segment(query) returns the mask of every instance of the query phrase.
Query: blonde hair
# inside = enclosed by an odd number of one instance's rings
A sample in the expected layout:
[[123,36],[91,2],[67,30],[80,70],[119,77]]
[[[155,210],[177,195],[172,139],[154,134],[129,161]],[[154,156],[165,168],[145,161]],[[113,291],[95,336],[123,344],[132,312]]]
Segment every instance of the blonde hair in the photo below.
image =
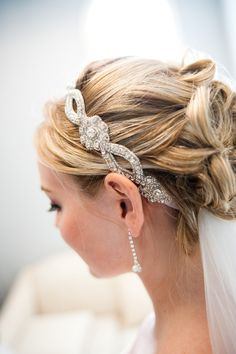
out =
[[[211,59],[200,60],[188,65],[169,65],[158,61],[131,57],[125,57],[112,60],[97,61],[89,64],[77,79],[76,86],[82,93],[85,101],[87,116],[98,115],[109,125],[111,142],[125,145],[138,156],[145,171],[153,173],[173,198],[179,209],[177,220],[177,239],[185,254],[190,254],[198,240],[198,227],[197,218],[199,209],[204,206],[214,214],[225,219],[236,219],[236,181],[235,177],[236,159],[236,95],[225,83],[214,80],[216,65]],[[88,151],[80,144],[78,128],[72,124],[64,114],[65,97],[54,101],[48,101],[45,106],[46,119],[39,126],[34,137],[38,157],[54,170],[75,176],[82,189],[90,196],[96,194],[103,182],[104,177],[109,171],[105,162],[99,152]],[[117,157],[118,163],[129,169],[129,164],[121,158]]]

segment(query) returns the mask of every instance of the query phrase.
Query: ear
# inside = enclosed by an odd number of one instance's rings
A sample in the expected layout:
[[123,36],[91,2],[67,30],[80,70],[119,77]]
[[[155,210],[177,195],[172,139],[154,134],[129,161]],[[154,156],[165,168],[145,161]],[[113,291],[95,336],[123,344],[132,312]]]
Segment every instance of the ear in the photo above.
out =
[[137,237],[140,235],[141,231],[144,221],[144,216],[142,199],[138,187],[134,183],[125,176],[113,172],[109,172],[106,176],[104,180],[104,186],[110,194],[112,198],[114,198],[115,202],[120,210],[119,214],[124,222],[127,229],[131,231],[133,237]]

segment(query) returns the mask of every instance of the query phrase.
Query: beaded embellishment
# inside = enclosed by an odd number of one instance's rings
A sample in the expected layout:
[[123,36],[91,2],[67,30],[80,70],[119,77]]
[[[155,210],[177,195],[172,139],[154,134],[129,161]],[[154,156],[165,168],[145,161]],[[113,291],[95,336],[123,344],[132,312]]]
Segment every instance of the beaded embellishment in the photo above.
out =
[[[81,144],[86,147],[87,150],[92,150],[99,151],[106,162],[109,170],[125,175],[128,178],[139,185],[139,190],[141,194],[151,202],[157,202],[166,204],[172,206],[173,202],[171,198],[154,176],[145,176],[139,159],[135,154],[126,147],[122,145],[110,142],[109,129],[108,125],[97,115],[90,117],[86,115],[84,100],[81,91],[75,88],[69,87],[66,97],[65,108],[65,114],[72,123],[79,126],[80,140]],[[129,162],[132,168],[132,172],[124,168],[117,163],[115,156],[120,156]],[[76,102],[77,108],[75,112],[73,108],[73,100]]]
[[138,259],[135,248],[133,238],[130,230],[128,230],[128,237],[130,244],[132,254],[133,258],[133,262],[134,262],[132,267],[132,271],[136,273],[140,273],[142,270],[142,268],[138,260]]

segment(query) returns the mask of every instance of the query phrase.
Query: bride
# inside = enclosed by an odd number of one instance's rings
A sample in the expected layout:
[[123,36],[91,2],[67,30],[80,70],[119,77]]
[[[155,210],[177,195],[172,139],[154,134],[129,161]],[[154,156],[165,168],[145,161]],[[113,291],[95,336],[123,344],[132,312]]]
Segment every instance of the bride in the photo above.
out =
[[236,94],[228,84],[218,80],[215,75],[216,65],[212,59],[201,59],[188,64],[175,65],[153,60],[130,57],[124,57],[111,60],[96,61],[88,65],[61,99],[47,102],[45,109],[45,119],[36,130],[35,139],[42,190],[46,192],[51,201],[50,211],[56,211],[56,225],[65,241],[84,259],[95,277],[109,277],[132,271],[140,277],[152,301],[153,311],[140,327],[136,338],[123,353],[132,354],[232,354],[236,353],[236,161]]

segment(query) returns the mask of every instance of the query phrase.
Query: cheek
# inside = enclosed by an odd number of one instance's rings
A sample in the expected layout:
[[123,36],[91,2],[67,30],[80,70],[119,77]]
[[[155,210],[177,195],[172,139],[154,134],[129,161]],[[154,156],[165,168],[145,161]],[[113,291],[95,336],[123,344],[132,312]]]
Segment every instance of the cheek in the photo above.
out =
[[65,242],[72,248],[86,261],[93,257],[97,256],[103,245],[101,237],[103,233],[102,226],[100,225],[98,220],[94,220],[93,216],[89,213],[83,209],[76,212],[76,213],[72,210],[61,213],[58,225],[61,235]]
[[80,249],[81,249],[81,245],[80,248],[78,242],[82,239],[81,236],[81,232],[79,227],[79,223],[77,219],[73,213],[68,212],[66,213],[61,214],[58,223],[58,227],[60,231],[60,233],[65,242],[72,248],[77,251],[78,246]]
[[[94,274],[101,276],[106,276],[115,275],[126,271],[132,266],[129,264],[131,261],[131,252],[129,248],[128,235],[125,235],[119,227],[90,213],[85,210],[83,210],[76,214],[72,212],[62,215],[59,221],[59,227],[61,235],[67,244],[77,252],[90,267]],[[127,264],[127,258],[128,260],[128,267]]]
[[[84,237],[84,252],[83,257],[89,266],[94,275],[101,277],[113,276],[125,272],[130,266],[129,262],[131,259],[131,252],[129,248],[128,237],[127,238],[120,228],[113,224],[95,217],[92,217],[88,225],[80,231]],[[128,267],[127,264],[127,259],[128,261]]]

